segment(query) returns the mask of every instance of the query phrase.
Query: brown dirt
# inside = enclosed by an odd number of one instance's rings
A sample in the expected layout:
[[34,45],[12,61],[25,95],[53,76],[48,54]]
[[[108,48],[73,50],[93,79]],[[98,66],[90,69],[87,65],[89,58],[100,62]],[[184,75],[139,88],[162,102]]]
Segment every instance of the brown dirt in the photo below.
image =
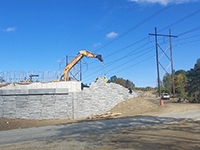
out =
[[155,111],[157,110],[159,106],[141,97],[135,97],[137,98],[129,99],[127,100],[118,104],[112,109],[108,112],[117,113],[121,113],[120,117],[126,117],[140,115],[144,113],[149,113],[147,112]]
[[0,118],[0,131],[7,130],[16,129],[27,128],[36,127],[52,125],[65,124],[70,123],[74,123],[79,121],[80,120],[66,119],[53,119],[41,120],[37,120],[21,119],[12,119],[4,118]]
[[[129,99],[116,105],[114,108],[107,112],[116,113],[120,113],[121,115],[109,117],[110,118],[115,118],[126,117],[142,115],[153,115],[166,113],[177,112],[191,111],[196,110],[200,110],[200,104],[179,103],[174,103],[177,101],[175,100],[164,101],[165,105],[163,106],[159,106],[159,99],[156,98],[152,93],[153,92],[140,92],[139,95],[141,96],[131,99]],[[56,119],[38,120],[18,119],[14,119],[0,118],[0,131],[5,130],[6,130],[35,127],[53,125],[62,124],[73,123],[83,121],[87,121],[88,119],[87,118],[79,119],[73,120],[75,119]],[[96,119],[91,119],[94,120],[100,119],[98,118]]]

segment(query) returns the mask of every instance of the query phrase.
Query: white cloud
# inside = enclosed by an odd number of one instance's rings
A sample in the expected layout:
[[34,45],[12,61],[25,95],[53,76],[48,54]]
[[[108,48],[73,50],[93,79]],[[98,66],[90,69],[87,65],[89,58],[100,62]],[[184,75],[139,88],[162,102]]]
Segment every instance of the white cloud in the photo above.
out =
[[17,29],[14,27],[10,28],[12,27],[10,27],[5,30],[4,31],[8,32],[15,31]]
[[102,44],[100,43],[96,43],[92,46],[95,47],[100,46]]
[[[128,0],[128,1],[140,3],[146,2],[151,3],[160,3],[162,5],[166,5],[174,1],[175,0]],[[198,0],[180,0],[175,3],[179,4],[182,3],[191,2],[200,1]]]
[[106,37],[109,38],[115,38],[119,35],[117,34],[119,33],[111,32],[107,34]]

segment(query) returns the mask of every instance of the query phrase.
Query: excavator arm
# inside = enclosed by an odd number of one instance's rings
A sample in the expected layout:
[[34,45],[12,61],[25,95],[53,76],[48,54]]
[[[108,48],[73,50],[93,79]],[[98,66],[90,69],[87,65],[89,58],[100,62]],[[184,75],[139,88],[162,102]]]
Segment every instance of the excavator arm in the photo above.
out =
[[98,58],[102,63],[103,61],[102,57],[101,55],[97,55],[91,52],[83,50],[81,50],[73,59],[64,69],[63,71],[62,80],[66,81],[70,80],[69,79],[68,75],[70,70],[85,56],[88,57]]

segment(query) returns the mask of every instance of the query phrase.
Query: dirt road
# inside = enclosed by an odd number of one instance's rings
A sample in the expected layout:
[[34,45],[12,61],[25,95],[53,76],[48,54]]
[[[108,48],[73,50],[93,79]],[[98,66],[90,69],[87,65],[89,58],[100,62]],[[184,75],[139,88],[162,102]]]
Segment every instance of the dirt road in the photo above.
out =
[[78,150],[82,149],[87,150],[113,150],[117,149],[124,150],[166,150],[200,150],[200,141],[199,143],[200,135],[200,120],[195,122],[188,122],[176,124],[166,125],[160,125],[138,128],[134,129],[118,130],[107,132],[95,132],[73,137],[56,139],[52,140],[48,140],[38,141],[21,144],[12,145],[8,146],[0,147],[0,150],[47,150],[51,149],[60,150]]

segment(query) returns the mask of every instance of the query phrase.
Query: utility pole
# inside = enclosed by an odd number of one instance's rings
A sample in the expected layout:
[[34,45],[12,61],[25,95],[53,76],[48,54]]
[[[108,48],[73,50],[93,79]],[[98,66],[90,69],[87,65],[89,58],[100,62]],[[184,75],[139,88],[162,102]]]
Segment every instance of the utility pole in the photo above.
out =
[[159,98],[161,94],[160,86],[160,82],[159,69],[159,65],[158,52],[157,38],[157,28],[155,28],[155,35],[156,49],[156,55],[157,69],[157,74],[158,84]]
[[172,77],[173,91],[173,98],[175,95],[175,88],[174,79],[174,75],[173,62],[172,53],[172,49],[171,36],[171,29],[169,29],[170,43],[170,49],[171,63],[171,67]]
[[[157,29],[155,26],[155,34],[150,34],[148,35],[155,36],[156,48],[156,56],[157,68],[158,84],[159,98],[161,95],[160,83],[160,79],[159,66],[161,66],[162,67],[164,71],[162,75],[160,76],[162,77],[166,71],[168,74],[167,70],[171,64],[172,79],[173,89],[173,96],[175,96],[175,92],[174,77],[173,63],[172,54],[172,47],[171,38],[173,37],[177,38],[178,36],[171,35],[171,29],[169,29],[169,35],[157,34]],[[170,44],[164,51],[159,44],[158,45],[157,38],[158,36],[167,37],[169,37],[170,41]],[[170,63],[167,67],[168,68],[164,68],[160,61],[160,60],[163,55],[164,55],[169,59]],[[160,58],[158,58],[158,46],[162,52],[162,56],[161,54]],[[166,54],[166,50],[167,51],[170,46],[170,57]]]

